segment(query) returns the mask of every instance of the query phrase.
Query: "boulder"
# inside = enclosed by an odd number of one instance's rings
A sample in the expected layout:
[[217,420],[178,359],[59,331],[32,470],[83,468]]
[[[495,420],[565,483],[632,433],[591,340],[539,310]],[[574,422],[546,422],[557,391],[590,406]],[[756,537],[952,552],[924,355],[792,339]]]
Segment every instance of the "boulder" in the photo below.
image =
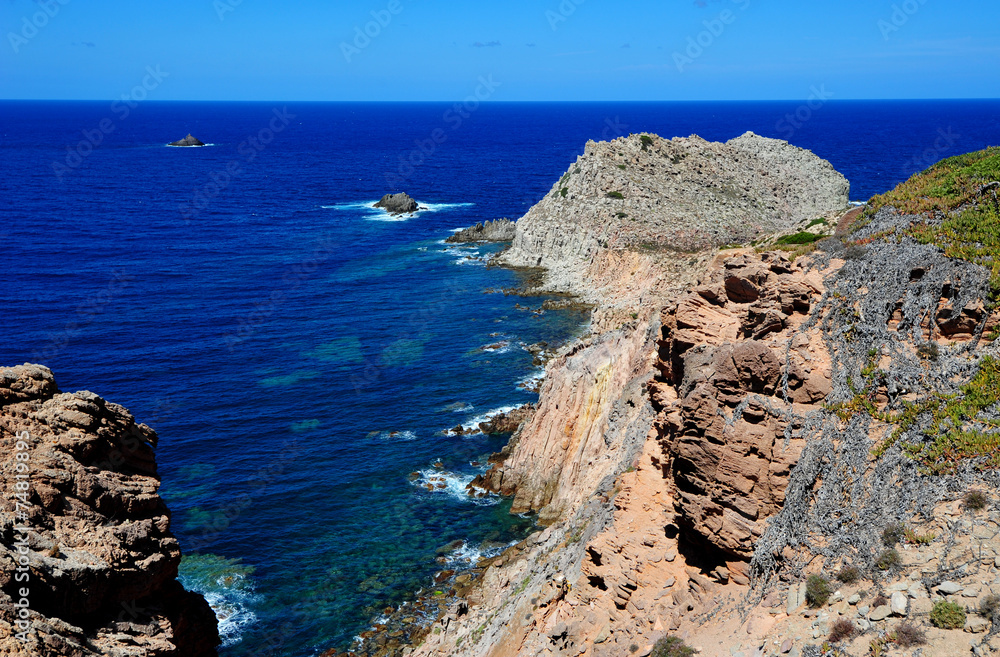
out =
[[447,238],[446,242],[453,243],[486,242],[508,242],[513,240],[516,232],[516,223],[506,218],[477,223],[473,226],[457,232]]
[[170,146],[185,147],[196,147],[205,146],[205,144],[191,134],[189,133],[186,137],[180,140],[173,142],[169,144]]

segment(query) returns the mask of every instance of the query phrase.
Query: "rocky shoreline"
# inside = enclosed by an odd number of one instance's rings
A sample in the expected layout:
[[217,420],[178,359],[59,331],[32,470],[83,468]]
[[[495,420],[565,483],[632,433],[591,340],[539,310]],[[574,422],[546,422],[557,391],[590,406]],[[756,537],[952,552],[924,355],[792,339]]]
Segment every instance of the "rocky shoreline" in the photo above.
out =
[[[538,404],[474,487],[512,497],[514,513],[535,513],[544,529],[481,567],[417,642],[367,654],[432,656],[581,655],[592,656],[648,655],[668,635],[711,657],[863,655],[892,648],[904,656],[994,655],[1000,593],[1000,518],[995,471],[963,467],[949,476],[926,477],[892,442],[883,455],[877,445],[896,431],[879,409],[903,409],[936,390],[956,392],[992,354],[998,318],[988,310],[987,271],[902,237],[922,217],[848,207],[846,182],[826,162],[782,142],[747,135],[723,145],[637,135],[589,147],[544,200],[518,221],[513,247],[498,259],[501,265],[543,267],[536,290],[576,294],[593,305],[591,332],[548,362]],[[745,227],[731,221],[757,193],[759,217]],[[948,604],[963,618],[947,630],[936,614]],[[738,194],[718,193],[734,178],[752,182]],[[681,199],[657,219],[657,199]],[[631,206],[654,213],[634,227]],[[706,215],[722,218],[714,233],[704,221]],[[730,248],[753,238],[761,248]]]

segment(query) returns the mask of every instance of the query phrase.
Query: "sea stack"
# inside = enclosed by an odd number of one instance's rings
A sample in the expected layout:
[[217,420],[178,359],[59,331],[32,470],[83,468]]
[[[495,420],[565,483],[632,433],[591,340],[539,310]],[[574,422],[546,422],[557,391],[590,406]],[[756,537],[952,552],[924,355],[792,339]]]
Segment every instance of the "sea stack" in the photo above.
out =
[[382,197],[373,207],[385,209],[390,215],[409,214],[416,212],[419,208],[416,201],[405,193],[389,194]]
[[196,138],[191,134],[189,133],[186,137],[178,141],[173,142],[169,144],[170,146],[187,147],[195,147],[206,146],[203,142]]

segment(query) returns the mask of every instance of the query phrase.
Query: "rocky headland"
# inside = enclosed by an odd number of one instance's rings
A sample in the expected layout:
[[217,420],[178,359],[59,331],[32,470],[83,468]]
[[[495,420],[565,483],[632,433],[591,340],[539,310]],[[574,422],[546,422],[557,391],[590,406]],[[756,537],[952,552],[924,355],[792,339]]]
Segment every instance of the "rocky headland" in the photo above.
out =
[[90,392],[60,393],[51,371],[39,364],[0,368],[0,484],[3,499],[0,524],[0,654],[29,657],[85,657],[103,655],[139,657],[209,657],[216,654],[219,638],[215,614],[201,595],[184,590],[176,579],[181,553],[177,542],[170,532],[170,514],[160,497],[154,450],[158,437],[147,425],[139,424],[125,409]]
[[170,146],[183,147],[196,147],[205,146],[205,144],[191,134],[189,133],[186,137],[180,140],[173,142],[169,144]]
[[516,224],[509,219],[504,218],[478,223],[468,228],[458,231],[445,240],[449,243],[505,242],[511,242],[516,234]]
[[1000,444],[1000,368],[993,340],[1000,333],[993,298],[1000,285],[1000,211],[980,189],[1000,176],[1000,150],[950,159],[860,209],[849,211],[847,180],[817,156],[782,142],[748,134],[723,144],[639,135],[589,146],[548,195],[517,222],[512,248],[497,259],[504,265],[545,268],[539,289],[575,294],[594,306],[591,333],[549,359],[538,402],[472,490],[511,495],[514,513],[534,512],[544,529],[452,582],[452,597],[431,627],[410,635],[414,645],[362,646],[368,654],[503,657],[518,655],[667,656],[665,641],[714,657],[995,654],[1000,644],[1000,522],[996,446]]

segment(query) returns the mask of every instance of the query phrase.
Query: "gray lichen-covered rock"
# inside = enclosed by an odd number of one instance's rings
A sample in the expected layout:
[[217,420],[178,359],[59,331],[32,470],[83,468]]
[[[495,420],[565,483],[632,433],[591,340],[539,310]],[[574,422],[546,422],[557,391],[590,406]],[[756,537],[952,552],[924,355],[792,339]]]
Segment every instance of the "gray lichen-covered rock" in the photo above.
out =
[[[159,484],[153,450],[157,437],[151,428],[137,423],[125,409],[90,392],[60,393],[50,369],[27,364],[0,370],[0,588],[0,654],[88,657],[99,655],[189,655],[193,657],[214,656],[219,640],[215,615],[202,596],[184,590],[176,579],[181,553],[169,527],[169,513],[158,493]],[[28,618],[17,608],[22,598],[27,600]]]
[[419,208],[417,202],[406,193],[398,193],[396,194],[388,194],[382,197],[373,207],[384,209],[390,214],[408,214],[416,212]]
[[447,238],[446,242],[453,243],[486,242],[508,242],[514,239],[516,232],[516,223],[506,218],[478,223],[470,227],[457,232]]
[[547,268],[549,273],[543,288],[590,297],[586,270],[601,251],[635,251],[647,254],[688,252],[719,245],[750,242],[758,237],[788,229],[803,220],[844,209],[849,203],[849,183],[828,161],[785,142],[747,133],[726,143],[708,142],[696,136],[668,140],[655,136],[633,135],[608,142],[588,142],[585,151],[552,188],[550,193],[517,222],[517,231],[511,249],[501,256],[500,262],[511,266]]

